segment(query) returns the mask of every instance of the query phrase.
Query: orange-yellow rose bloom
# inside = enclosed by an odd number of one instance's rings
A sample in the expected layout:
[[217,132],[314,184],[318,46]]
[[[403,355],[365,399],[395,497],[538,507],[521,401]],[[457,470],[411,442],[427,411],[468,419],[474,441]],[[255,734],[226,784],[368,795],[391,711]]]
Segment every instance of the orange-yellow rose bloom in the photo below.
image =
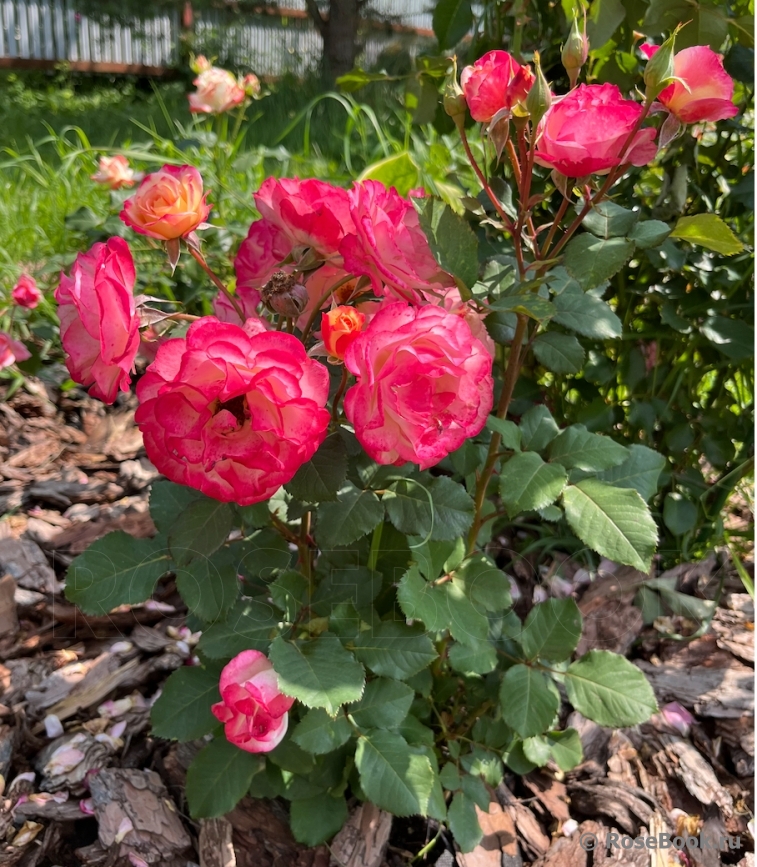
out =
[[120,216],[123,221],[139,233],[165,241],[187,236],[206,220],[211,209],[206,203],[201,175],[196,168],[187,165],[179,166],[165,165],[157,172],[146,175],[133,196],[125,201]]
[[342,360],[348,348],[361,332],[365,321],[365,315],[352,307],[346,306],[339,306],[322,315],[321,329],[324,346],[329,356]]

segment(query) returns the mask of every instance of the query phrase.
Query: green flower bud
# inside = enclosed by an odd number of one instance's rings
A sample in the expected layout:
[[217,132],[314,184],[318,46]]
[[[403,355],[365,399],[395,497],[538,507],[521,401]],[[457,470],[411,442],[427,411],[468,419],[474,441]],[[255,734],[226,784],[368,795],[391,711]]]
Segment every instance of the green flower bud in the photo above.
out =
[[589,49],[589,44],[585,29],[585,21],[583,26],[579,26],[578,17],[575,17],[567,40],[562,48],[561,61],[569,76],[571,89],[576,86],[581,69],[588,57]]
[[674,59],[674,48],[675,40],[678,30],[676,30],[651,57],[647,62],[644,72],[643,79],[646,86],[645,96],[647,104],[651,103],[662,91],[675,80]]
[[443,97],[443,106],[445,111],[454,121],[458,129],[462,128],[467,114],[467,103],[463,92],[457,80],[457,67],[455,62],[452,72],[448,76],[445,82]]
[[534,52],[535,76],[534,82],[526,97],[525,105],[534,127],[537,125],[552,104],[552,93],[548,83],[541,69],[539,53]]

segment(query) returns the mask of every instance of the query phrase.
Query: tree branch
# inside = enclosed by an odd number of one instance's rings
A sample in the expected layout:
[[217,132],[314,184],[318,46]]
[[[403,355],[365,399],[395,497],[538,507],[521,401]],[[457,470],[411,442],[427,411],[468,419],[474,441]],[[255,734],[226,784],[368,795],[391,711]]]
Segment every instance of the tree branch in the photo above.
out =
[[317,4],[316,0],[305,0],[308,13],[312,19],[322,37],[325,38],[328,27],[328,20],[324,18]]

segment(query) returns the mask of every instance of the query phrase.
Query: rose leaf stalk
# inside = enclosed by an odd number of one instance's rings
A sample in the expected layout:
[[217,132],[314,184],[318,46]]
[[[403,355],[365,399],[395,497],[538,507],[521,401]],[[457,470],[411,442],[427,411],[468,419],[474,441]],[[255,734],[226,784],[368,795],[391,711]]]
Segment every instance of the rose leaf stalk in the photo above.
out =
[[225,285],[212,270],[207,263],[201,252],[195,248],[192,244],[187,243],[187,248],[192,256],[215,285],[227,298],[242,322],[245,321],[244,313],[237,300],[229,291]]

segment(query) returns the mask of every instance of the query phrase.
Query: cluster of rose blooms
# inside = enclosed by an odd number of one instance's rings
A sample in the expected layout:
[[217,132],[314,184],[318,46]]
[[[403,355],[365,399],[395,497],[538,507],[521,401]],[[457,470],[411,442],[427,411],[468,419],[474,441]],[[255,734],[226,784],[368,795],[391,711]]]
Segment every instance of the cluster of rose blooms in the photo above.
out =
[[[182,337],[159,336],[150,326],[141,330],[143,298],[134,297],[135,269],[128,243],[117,236],[82,253],[56,289],[62,342],[71,376],[108,404],[129,387],[139,351],[152,360],[136,387],[139,406],[136,415],[148,456],[165,476],[216,498],[245,505],[267,500],[311,459],[338,418],[338,403],[344,393],[343,412],[366,453],[379,464],[432,466],[482,430],[493,403],[492,363],[494,347],[484,325],[485,308],[462,300],[454,278],[439,267],[422,230],[412,199],[369,179],[346,190],[318,180],[268,179],[253,198],[261,218],[253,223],[235,258],[236,293],[228,293],[203,259],[196,230],[206,228],[210,210],[199,172],[194,167],[169,165],[144,177],[120,216],[134,231],[164,242],[174,263],[182,241],[222,290],[214,301],[215,316],[196,318]],[[658,129],[642,125],[646,109],[611,85],[575,85],[588,49],[584,36],[576,29],[562,56],[573,88],[561,98],[548,93],[536,134],[535,162],[571,180],[608,172],[624,164],[645,165],[656,156]],[[292,699],[281,695],[269,660],[257,651],[244,651],[225,668],[220,683],[222,701],[213,708],[230,741],[253,753],[272,750],[284,735]],[[734,117],[733,86],[719,56],[706,47],[693,47],[674,55],[674,81],[659,92],[651,111],[667,113],[663,137],[669,142],[681,125]],[[492,51],[464,70],[460,81],[464,103],[474,119],[491,127],[504,118],[529,116],[526,103],[537,77],[504,51]],[[241,103],[257,89],[200,59],[192,110],[217,114]],[[95,179],[117,189],[140,180],[122,156],[103,159]],[[42,297],[31,278],[23,276],[13,291],[14,303],[32,309]],[[0,332],[0,368],[29,356],[25,346]],[[329,410],[329,365],[340,365],[343,379]]]

